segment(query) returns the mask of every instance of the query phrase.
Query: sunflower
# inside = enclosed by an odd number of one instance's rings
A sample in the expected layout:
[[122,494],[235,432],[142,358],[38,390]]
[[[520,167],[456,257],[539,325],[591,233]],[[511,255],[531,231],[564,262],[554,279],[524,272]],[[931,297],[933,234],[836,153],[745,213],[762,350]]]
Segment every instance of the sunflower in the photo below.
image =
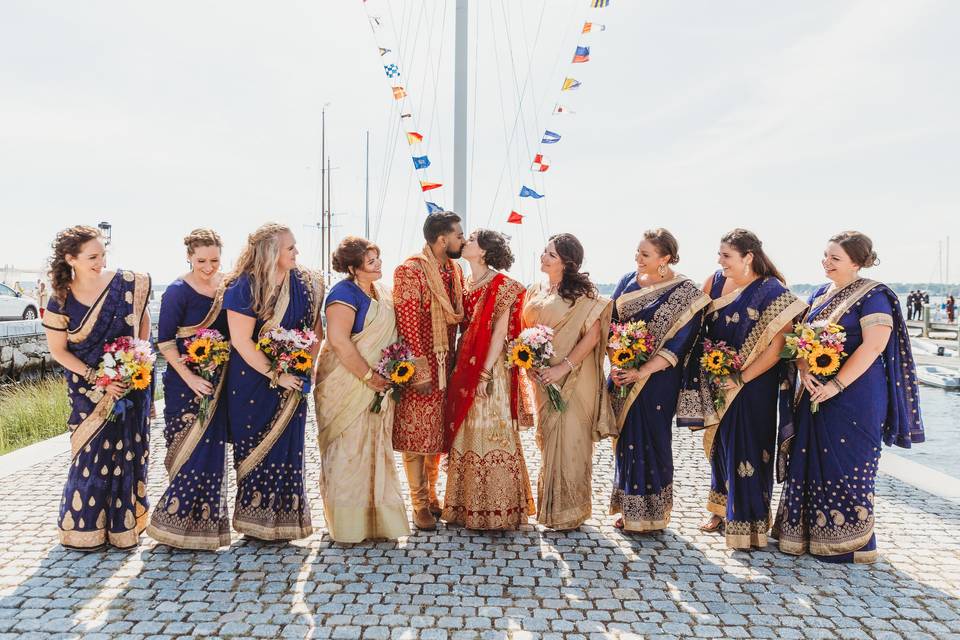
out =
[[189,357],[195,362],[204,362],[210,357],[211,351],[211,342],[209,338],[203,338],[192,341],[187,350]]
[[726,366],[725,361],[725,356],[723,352],[719,350],[714,350],[704,355],[701,359],[701,364],[706,371],[714,375],[727,375],[729,371]]
[[151,379],[151,375],[149,369],[145,367],[139,367],[131,378],[131,386],[136,390],[144,390],[150,385]]
[[828,376],[833,374],[839,369],[840,363],[840,355],[835,350],[821,346],[816,346],[807,358],[810,372],[815,375],[821,375]]
[[271,344],[271,338],[265,337],[259,339],[256,344],[256,349],[261,351],[268,352]]
[[515,365],[521,368],[528,369],[533,366],[533,352],[527,345],[519,344],[514,347],[511,356],[511,362]]
[[634,354],[632,350],[627,348],[622,348],[614,351],[612,358],[612,363],[616,366],[621,367],[629,362],[634,358]]
[[414,374],[416,369],[412,363],[404,361],[400,361],[394,366],[390,376],[391,381],[397,384],[402,384],[410,380]]
[[300,350],[291,354],[291,361],[294,369],[301,372],[308,371],[312,366],[312,356],[306,351]]

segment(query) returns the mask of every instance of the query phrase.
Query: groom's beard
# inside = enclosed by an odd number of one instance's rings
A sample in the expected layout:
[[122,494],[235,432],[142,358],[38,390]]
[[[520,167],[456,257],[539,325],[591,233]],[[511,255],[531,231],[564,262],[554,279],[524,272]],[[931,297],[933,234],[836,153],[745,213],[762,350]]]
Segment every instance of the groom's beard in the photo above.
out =
[[446,255],[451,259],[455,260],[460,258],[462,254],[462,246],[461,249],[455,252],[451,252],[448,248],[446,251]]

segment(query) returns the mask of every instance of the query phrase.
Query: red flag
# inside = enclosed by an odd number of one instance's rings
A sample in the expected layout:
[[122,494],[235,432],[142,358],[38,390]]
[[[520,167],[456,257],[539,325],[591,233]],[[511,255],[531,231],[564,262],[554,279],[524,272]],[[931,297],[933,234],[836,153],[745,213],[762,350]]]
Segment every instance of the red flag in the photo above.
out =
[[424,192],[441,187],[443,183],[437,183],[425,181],[420,181],[422,191]]
[[531,165],[531,171],[544,172],[548,170],[550,165],[549,160],[541,154],[537,153],[535,156],[533,161]]
[[507,223],[517,224],[521,224],[524,216],[515,211],[511,211],[507,219]]

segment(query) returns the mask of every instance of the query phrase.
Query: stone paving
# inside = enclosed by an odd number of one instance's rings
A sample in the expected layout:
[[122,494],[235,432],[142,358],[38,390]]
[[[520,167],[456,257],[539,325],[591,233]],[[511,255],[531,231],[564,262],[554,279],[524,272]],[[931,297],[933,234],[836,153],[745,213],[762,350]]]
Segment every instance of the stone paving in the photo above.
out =
[[[396,543],[334,544],[325,535],[316,482],[319,455],[311,437],[308,460],[314,521],[318,532],[307,540],[281,545],[252,542],[235,536],[232,546],[217,552],[182,552],[159,546],[145,536],[138,551],[85,554],[63,550],[56,542],[55,516],[68,455],[64,453],[0,480],[0,638],[176,638],[180,637],[434,639],[511,638],[860,638],[871,639],[960,638],[960,506],[888,477],[879,478],[877,507],[881,561],[871,566],[836,566],[784,555],[771,548],[750,553],[726,551],[720,536],[699,533],[707,470],[698,437],[678,430],[674,442],[678,469],[673,522],[665,533],[624,536],[606,513],[612,462],[610,442],[600,444],[595,453],[594,517],[577,532],[559,534],[531,525],[518,532],[485,534],[443,527],[432,533],[417,533]],[[531,432],[523,434],[532,478],[537,478],[539,460]],[[150,473],[150,496],[155,500],[163,490],[164,471],[155,464]],[[154,427],[152,460],[163,460],[160,421]]]

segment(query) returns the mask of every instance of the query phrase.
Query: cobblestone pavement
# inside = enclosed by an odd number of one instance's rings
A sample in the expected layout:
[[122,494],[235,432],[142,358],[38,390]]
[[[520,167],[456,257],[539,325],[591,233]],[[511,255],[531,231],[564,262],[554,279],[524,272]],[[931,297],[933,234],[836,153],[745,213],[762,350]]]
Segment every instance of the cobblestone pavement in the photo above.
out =
[[[960,523],[960,505],[932,496],[886,476],[879,480],[877,510],[881,561],[871,566],[835,566],[774,551],[727,552],[719,536],[699,533],[707,471],[697,436],[677,431],[675,443],[678,470],[673,521],[666,533],[624,536],[606,513],[611,473],[611,443],[600,443],[595,454],[594,517],[577,532],[555,533],[531,525],[518,532],[485,534],[443,527],[432,533],[418,533],[396,543],[334,544],[325,536],[316,480],[319,456],[312,438],[308,438],[313,516],[318,532],[306,540],[284,545],[256,543],[236,537],[231,547],[217,552],[183,552],[156,545],[145,535],[138,551],[85,554],[63,550],[56,542],[55,516],[68,455],[63,454],[0,480],[0,638],[108,638],[245,637],[398,639],[680,637],[783,638],[960,638],[960,553],[956,534]],[[164,470],[155,464],[150,472],[150,496],[155,500],[163,490]],[[540,462],[531,432],[523,435],[533,480]],[[152,460],[163,460],[160,422],[154,426]]]

